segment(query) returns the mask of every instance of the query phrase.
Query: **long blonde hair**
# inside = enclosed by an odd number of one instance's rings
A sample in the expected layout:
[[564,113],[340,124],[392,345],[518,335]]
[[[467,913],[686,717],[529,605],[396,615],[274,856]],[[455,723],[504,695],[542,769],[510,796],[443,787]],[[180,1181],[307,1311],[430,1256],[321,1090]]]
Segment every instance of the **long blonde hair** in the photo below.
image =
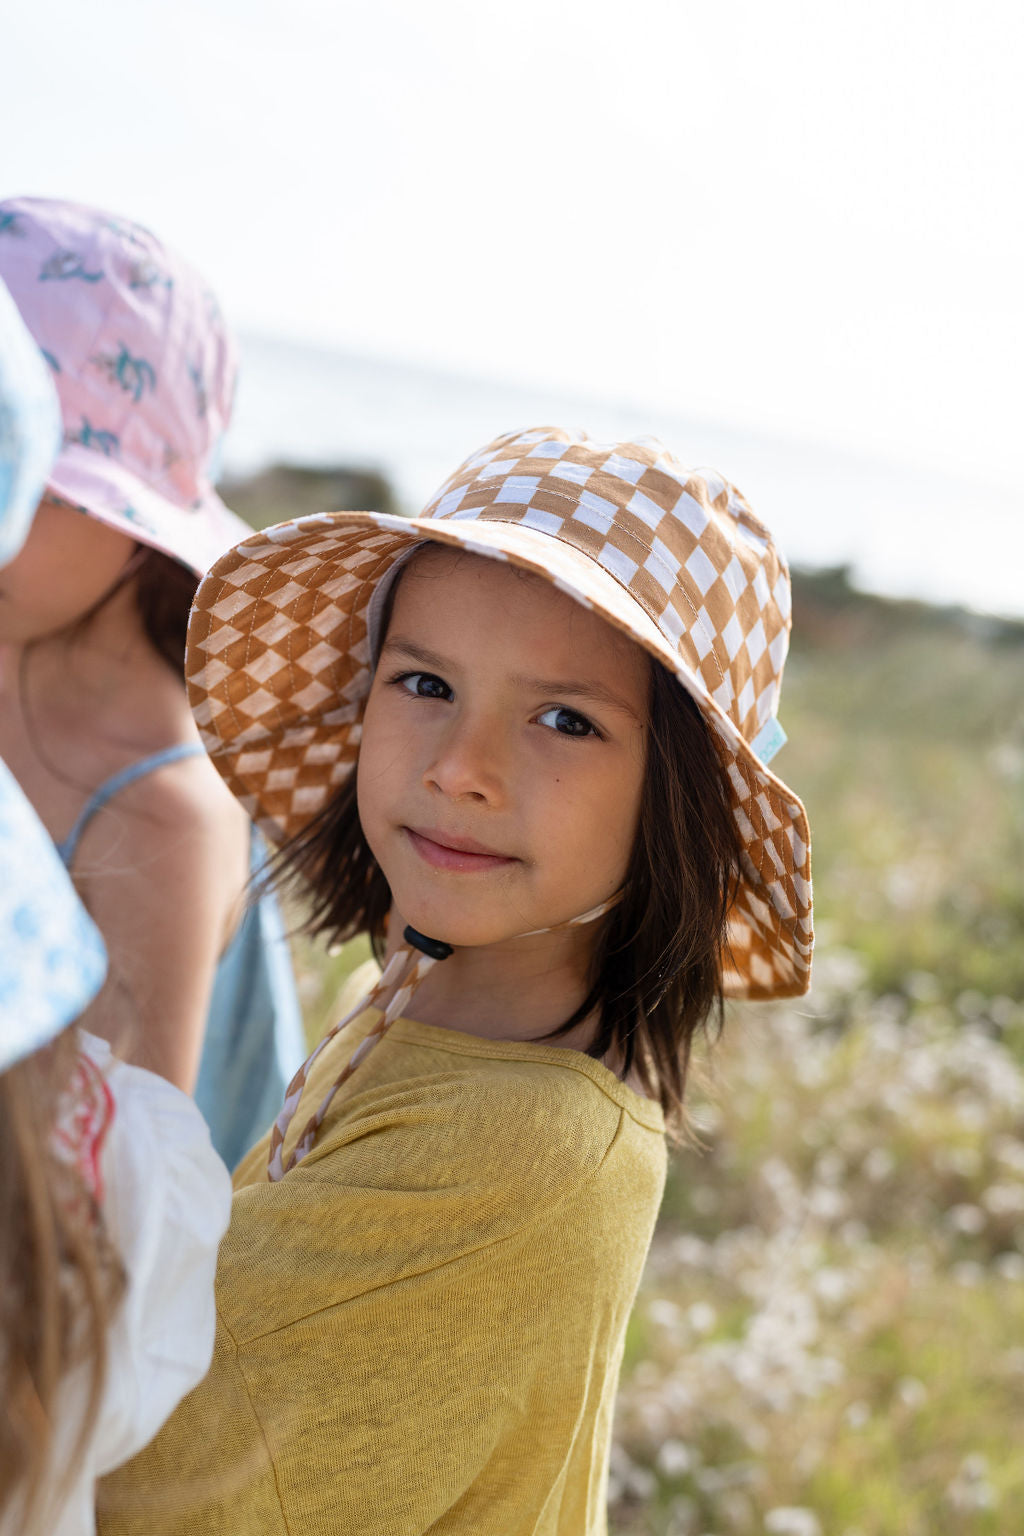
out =
[[[105,1378],[107,1325],[124,1288],[124,1273],[106,1232],[97,1203],[78,1171],[56,1153],[54,1130],[61,1094],[67,1091],[78,1062],[77,1030],[73,1025],[53,1043],[0,1074],[0,1523],[16,1507],[22,1532],[37,1530],[44,1511],[70,1484],[81,1461],[101,1400]],[[61,1384],[72,1367],[83,1372],[86,1385],[85,1408],[68,1457],[61,1443],[61,1465],[55,1465]]]

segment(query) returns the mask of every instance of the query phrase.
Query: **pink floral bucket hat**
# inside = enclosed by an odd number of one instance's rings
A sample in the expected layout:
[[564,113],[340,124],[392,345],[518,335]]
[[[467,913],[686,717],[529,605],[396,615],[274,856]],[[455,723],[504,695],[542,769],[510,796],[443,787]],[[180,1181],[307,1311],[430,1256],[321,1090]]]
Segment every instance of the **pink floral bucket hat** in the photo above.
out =
[[48,478],[47,493],[202,573],[220,554],[250,530],[222,503],[212,485],[216,454],[231,413],[236,371],[235,349],[215,299],[200,275],[141,226],[74,203],[34,198],[0,201],[0,274],[50,368],[61,408],[64,443]]
[[687,470],[655,440],[603,443],[557,428],[538,428],[503,436],[466,461],[415,520],[362,511],[298,518],[252,536],[218,560],[199,587],[190,624],[186,674],[190,698],[207,750],[232,790],[273,842],[287,839],[320,812],[354,770],[386,593],[402,565],[425,541],[457,548],[533,571],[628,635],[674,675],[700,707],[719,752],[743,849],[738,892],[729,919],[722,983],[729,995],[751,998],[799,996],[808,986],[813,942],[809,830],[802,802],[766,765],[784,735],[776,719],[790,624],[790,575],[769,534],[737,490],[711,470]]

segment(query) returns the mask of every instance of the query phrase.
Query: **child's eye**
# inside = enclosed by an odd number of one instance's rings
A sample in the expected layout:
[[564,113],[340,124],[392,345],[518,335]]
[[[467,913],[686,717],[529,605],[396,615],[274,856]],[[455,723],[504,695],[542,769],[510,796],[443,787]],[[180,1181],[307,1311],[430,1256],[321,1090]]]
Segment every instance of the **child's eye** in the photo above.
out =
[[394,680],[409,692],[418,697],[442,699],[446,700],[452,698],[452,691],[442,678],[435,675],[421,672],[404,673]]
[[565,707],[552,707],[537,717],[538,723],[548,726],[561,734],[578,737],[598,734],[594,726],[582,715]]

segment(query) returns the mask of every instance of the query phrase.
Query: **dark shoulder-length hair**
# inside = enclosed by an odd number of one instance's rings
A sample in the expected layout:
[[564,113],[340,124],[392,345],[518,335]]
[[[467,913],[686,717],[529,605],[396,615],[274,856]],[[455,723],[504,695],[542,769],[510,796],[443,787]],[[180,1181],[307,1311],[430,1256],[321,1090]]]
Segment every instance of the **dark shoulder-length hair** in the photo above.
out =
[[[589,993],[571,1018],[545,1038],[554,1040],[590,1015],[597,1017],[595,1037],[586,1054],[598,1059],[611,1058],[623,1076],[635,1070],[648,1092],[661,1103],[670,1130],[677,1136],[684,1128],[683,1101],[694,1041],[701,1029],[722,1024],[721,976],[727,916],[735,891],[741,849],[722,763],[700,710],[688,693],[662,666],[652,660],[646,768],[637,831],[620,901],[600,924],[591,965]],[[302,895],[307,903],[306,932],[338,944],[366,931],[379,960],[383,956],[391,892],[361,830],[354,772],[326,807],[280,849],[273,879]]]
[[190,569],[158,550],[140,546],[141,553],[136,575],[136,606],[148,640],[158,654],[184,682],[184,667],[187,629],[190,611],[198,585],[198,578]]

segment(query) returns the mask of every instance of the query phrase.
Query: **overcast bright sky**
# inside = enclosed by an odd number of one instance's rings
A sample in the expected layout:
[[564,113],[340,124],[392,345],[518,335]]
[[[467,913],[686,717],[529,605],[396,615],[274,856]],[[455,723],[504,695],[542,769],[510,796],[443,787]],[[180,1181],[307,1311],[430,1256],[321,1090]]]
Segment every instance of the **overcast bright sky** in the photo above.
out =
[[1019,492],[1024,246],[1024,7],[1016,0],[664,0],[519,0],[499,7],[482,0],[97,0],[38,0],[8,7],[3,23],[2,190],[71,196],[140,218],[205,269],[239,326],[493,374],[615,394],[675,410],[973,474]]

